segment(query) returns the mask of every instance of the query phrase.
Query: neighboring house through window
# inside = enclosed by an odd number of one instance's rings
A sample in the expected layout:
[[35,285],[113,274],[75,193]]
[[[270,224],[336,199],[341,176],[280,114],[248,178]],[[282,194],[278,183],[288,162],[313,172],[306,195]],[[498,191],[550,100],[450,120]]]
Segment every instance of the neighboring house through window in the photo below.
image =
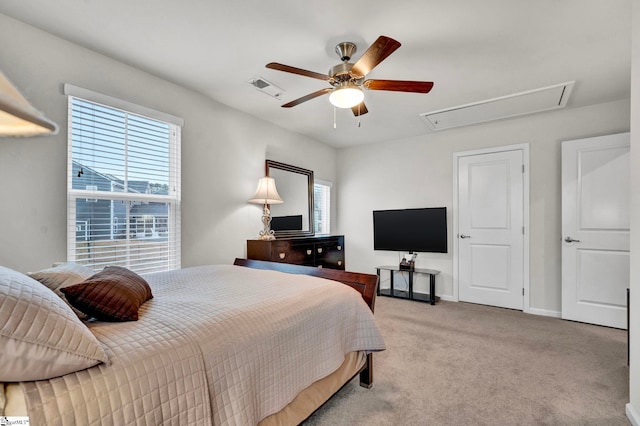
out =
[[65,85],[65,94],[69,95],[68,166],[68,260],[99,269],[106,265],[119,265],[141,273],[180,268],[180,140],[182,119],[80,88]]
[[314,229],[316,234],[330,234],[330,201],[331,189],[332,183],[320,180],[315,180],[314,185]]

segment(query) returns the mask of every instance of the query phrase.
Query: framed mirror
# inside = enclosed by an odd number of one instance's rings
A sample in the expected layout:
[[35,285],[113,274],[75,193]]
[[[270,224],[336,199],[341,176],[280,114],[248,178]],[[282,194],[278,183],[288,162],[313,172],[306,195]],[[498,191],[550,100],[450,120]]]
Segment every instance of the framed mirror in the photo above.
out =
[[277,190],[283,201],[283,204],[275,204],[270,206],[271,214],[271,228],[275,233],[276,238],[281,237],[313,236],[315,234],[313,223],[313,198],[314,180],[313,171],[282,163],[271,160],[266,160],[266,176],[274,178]]

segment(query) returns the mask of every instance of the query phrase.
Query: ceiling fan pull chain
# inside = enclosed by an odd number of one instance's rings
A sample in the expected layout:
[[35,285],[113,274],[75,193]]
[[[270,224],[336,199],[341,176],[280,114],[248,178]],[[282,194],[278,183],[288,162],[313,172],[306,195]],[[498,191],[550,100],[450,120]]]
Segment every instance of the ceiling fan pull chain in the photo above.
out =
[[336,117],[336,108],[334,105],[333,112],[333,128],[335,129],[337,128]]

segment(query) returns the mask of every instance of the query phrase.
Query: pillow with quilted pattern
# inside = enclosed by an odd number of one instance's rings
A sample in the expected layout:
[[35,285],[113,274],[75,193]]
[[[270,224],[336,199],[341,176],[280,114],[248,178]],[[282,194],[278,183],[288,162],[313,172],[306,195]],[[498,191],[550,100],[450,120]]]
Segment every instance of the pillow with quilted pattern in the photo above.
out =
[[[66,262],[40,271],[27,273],[28,276],[35,279],[53,291],[67,303],[68,302],[61,290],[62,288],[77,284],[92,276],[95,272],[91,268],[72,262]],[[69,304],[69,305],[79,318],[85,320],[89,317]]]
[[96,338],[64,302],[50,290],[37,281],[19,272],[0,266],[0,346],[1,350],[0,375],[0,382],[43,380],[82,370],[103,362],[107,362],[107,355]]
[[53,267],[34,272],[30,272],[26,274],[35,279],[55,292],[58,288],[79,283],[85,280],[96,273],[89,267],[72,262],[64,262]]
[[71,305],[90,316],[100,320],[109,321],[133,321],[138,320],[138,309],[146,301],[153,297],[149,286],[145,279],[134,272],[122,267],[109,266],[81,283],[61,289]]

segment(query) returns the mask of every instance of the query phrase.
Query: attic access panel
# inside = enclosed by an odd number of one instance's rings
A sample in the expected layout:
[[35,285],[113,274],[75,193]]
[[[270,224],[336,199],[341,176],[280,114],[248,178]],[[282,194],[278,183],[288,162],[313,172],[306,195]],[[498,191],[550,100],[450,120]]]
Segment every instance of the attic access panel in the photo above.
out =
[[418,114],[432,130],[444,130],[468,125],[481,123],[561,108],[565,106],[576,81],[572,81],[551,86],[464,105],[423,114]]

